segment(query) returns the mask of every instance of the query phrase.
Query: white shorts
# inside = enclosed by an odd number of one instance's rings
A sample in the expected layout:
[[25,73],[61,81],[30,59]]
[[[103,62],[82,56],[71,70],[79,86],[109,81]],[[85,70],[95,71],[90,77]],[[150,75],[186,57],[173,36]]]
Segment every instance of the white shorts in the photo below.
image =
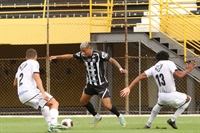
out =
[[49,98],[49,100],[48,101],[44,100],[44,98],[42,94],[43,93],[40,93],[25,103],[23,104],[28,105],[34,107],[36,109],[38,109],[40,106],[41,108],[45,106],[45,104],[53,98],[54,97],[49,94],[50,93],[45,92],[46,94]]
[[158,102],[158,104],[163,105],[167,105],[171,106],[175,108],[179,108],[181,106],[186,102],[187,96],[185,93],[177,92],[173,92],[169,93],[159,93]]

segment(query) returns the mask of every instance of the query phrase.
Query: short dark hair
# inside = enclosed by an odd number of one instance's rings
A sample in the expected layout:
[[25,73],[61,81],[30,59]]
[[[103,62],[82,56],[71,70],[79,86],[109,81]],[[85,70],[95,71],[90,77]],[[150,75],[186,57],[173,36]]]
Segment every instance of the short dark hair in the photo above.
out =
[[31,59],[35,58],[36,55],[37,57],[37,51],[34,49],[31,48],[27,50],[26,53],[26,57],[27,59]]
[[161,51],[156,54],[156,59],[157,61],[164,60],[168,60],[169,58],[169,54],[165,51]]

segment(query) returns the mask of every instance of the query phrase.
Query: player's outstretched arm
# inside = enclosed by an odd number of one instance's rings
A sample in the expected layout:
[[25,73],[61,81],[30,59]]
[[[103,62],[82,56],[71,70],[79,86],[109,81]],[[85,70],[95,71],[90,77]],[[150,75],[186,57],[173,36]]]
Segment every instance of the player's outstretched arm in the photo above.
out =
[[190,61],[192,62],[186,63],[186,69],[183,71],[176,70],[173,75],[178,78],[182,78],[188,74],[186,73],[188,73],[193,70],[193,69],[195,66],[195,61]]
[[118,66],[119,71],[122,73],[127,73],[128,71],[122,68],[120,64],[113,58],[112,57],[109,59],[109,63],[110,62],[116,66],[117,68]]
[[64,55],[60,55],[50,56],[49,60],[52,61],[50,60],[59,59],[69,59],[73,58],[73,54],[62,54]]
[[147,78],[147,76],[145,72],[143,72],[143,73],[136,77],[129,86],[120,91],[120,95],[121,97],[125,97],[125,96],[130,94],[131,89],[141,80],[145,78]]

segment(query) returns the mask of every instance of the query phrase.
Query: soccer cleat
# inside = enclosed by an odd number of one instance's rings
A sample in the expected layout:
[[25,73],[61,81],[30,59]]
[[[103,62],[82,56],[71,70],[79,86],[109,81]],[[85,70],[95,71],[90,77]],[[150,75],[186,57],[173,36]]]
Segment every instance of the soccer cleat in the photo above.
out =
[[121,126],[124,127],[126,126],[126,122],[124,116],[121,114],[120,113],[119,119]]
[[149,129],[151,127],[147,125],[146,126],[145,124],[144,129]]
[[58,129],[51,129],[51,127],[49,125],[48,128],[47,132],[50,132],[48,133],[53,132],[60,132],[60,130]]
[[93,124],[92,122],[91,128],[95,128],[102,119],[102,116],[98,115],[97,114],[97,118],[95,115],[94,119]]
[[173,123],[170,118],[167,122],[172,128],[177,129],[178,129],[175,123],[175,120]]
[[50,127],[51,130],[54,129],[67,130],[69,128],[66,126],[62,125],[57,122],[50,125]]
[[70,129],[68,127],[64,125],[60,125],[58,129],[63,130],[65,130]]

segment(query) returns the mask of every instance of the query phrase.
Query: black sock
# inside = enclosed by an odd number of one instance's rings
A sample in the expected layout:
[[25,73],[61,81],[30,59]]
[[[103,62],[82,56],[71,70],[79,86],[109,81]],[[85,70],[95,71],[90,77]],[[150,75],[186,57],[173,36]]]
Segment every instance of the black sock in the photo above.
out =
[[87,105],[85,105],[85,106],[90,113],[91,113],[94,117],[97,113],[94,108],[92,104],[91,104],[89,101]]
[[110,111],[116,115],[118,118],[120,114],[116,108],[117,107],[112,106],[111,110]]

